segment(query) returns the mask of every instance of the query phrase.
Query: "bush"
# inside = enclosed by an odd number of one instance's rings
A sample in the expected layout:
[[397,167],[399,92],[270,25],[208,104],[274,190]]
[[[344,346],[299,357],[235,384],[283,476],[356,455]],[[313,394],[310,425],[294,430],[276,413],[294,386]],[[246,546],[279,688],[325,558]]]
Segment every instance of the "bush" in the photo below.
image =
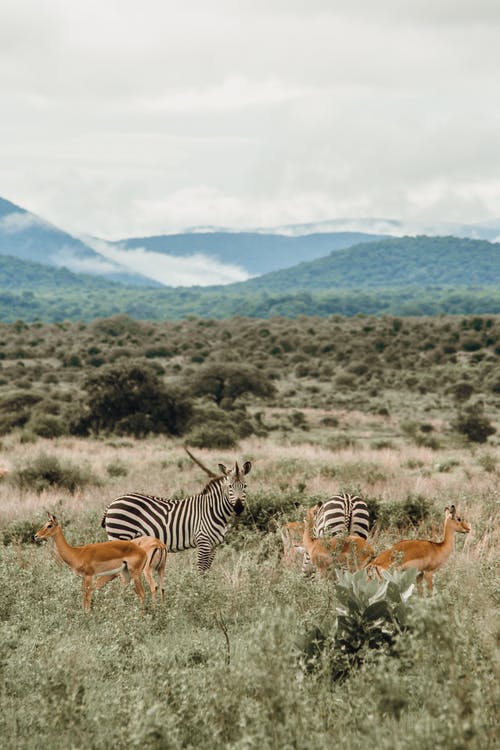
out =
[[192,412],[191,404],[184,393],[174,386],[165,386],[151,367],[137,363],[129,363],[118,366],[110,365],[102,367],[98,372],[87,377],[82,386],[87,395],[83,402],[73,408],[73,413],[70,417],[72,431],[77,434],[83,434],[115,431],[119,434],[130,434],[141,438],[149,433],[181,435]]
[[57,457],[42,453],[31,462],[16,467],[9,476],[9,482],[21,490],[33,490],[39,493],[52,487],[65,489],[72,493],[90,484],[100,484],[93,476],[89,468],[83,468],[64,462],[60,462]]
[[42,401],[43,395],[19,389],[3,397],[0,402],[0,434],[6,434],[16,427],[21,427],[25,425],[30,417],[31,411],[35,405]]
[[489,437],[494,434],[496,430],[484,413],[484,408],[480,403],[476,403],[458,414],[452,426],[456,431],[465,436],[470,442],[485,443]]
[[62,420],[56,416],[48,414],[47,415],[39,414],[35,414],[30,420],[27,426],[32,432],[38,436],[46,438],[53,438],[58,437],[64,434],[65,430]]
[[370,521],[376,522],[380,529],[384,529],[392,527],[403,529],[409,526],[418,526],[421,522],[426,520],[431,514],[432,507],[430,501],[421,495],[413,496],[409,495],[406,499],[401,502],[380,502],[377,500],[370,500],[365,498],[370,512]]
[[212,364],[199,367],[191,382],[191,393],[198,396],[206,396],[219,406],[229,408],[233,405],[235,400],[244,394],[249,393],[259,397],[269,397],[275,394],[275,388],[267,374],[253,366],[236,364]]
[[33,536],[39,528],[39,524],[36,524],[30,521],[13,521],[2,530],[2,542],[4,546],[17,543],[22,544],[28,544],[34,541]]
[[114,477],[127,476],[128,474],[128,470],[126,466],[118,460],[108,464],[106,468],[107,473],[110,477]]
[[410,628],[412,621],[412,607],[410,598],[414,590],[417,572],[415,568],[405,571],[383,572],[384,582],[368,579],[364,570],[353,573],[346,571],[337,571],[337,583],[335,587],[335,595],[339,605],[336,609],[337,619],[333,634],[315,626],[307,632],[298,644],[303,666],[309,672],[319,664],[321,653],[328,649],[327,655],[331,676],[334,681],[345,679],[353,669],[361,665],[371,649],[393,656],[399,656],[398,637]]
[[198,426],[188,433],[187,438],[189,445],[198,448],[210,448],[227,449],[236,447],[238,443],[239,437],[235,429],[230,426],[225,426],[220,423],[214,423],[211,425]]

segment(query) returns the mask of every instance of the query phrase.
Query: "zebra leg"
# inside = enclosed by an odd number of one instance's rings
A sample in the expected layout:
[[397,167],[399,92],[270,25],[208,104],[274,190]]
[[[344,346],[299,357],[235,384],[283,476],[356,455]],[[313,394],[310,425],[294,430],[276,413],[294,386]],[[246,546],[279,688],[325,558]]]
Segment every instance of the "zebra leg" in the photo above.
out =
[[198,569],[201,574],[205,573],[210,567],[213,561],[215,553],[215,549],[212,545],[209,540],[203,540],[198,541]]

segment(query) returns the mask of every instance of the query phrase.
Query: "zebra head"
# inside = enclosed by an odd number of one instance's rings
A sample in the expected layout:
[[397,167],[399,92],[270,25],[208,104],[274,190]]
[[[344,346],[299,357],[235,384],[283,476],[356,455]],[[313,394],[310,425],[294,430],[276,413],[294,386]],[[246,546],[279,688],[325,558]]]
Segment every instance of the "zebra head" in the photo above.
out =
[[246,483],[244,478],[250,471],[252,462],[246,461],[240,471],[237,461],[232,469],[227,469],[225,465],[220,463],[218,465],[225,479],[229,499],[237,515],[243,511],[244,507],[244,502],[246,498]]

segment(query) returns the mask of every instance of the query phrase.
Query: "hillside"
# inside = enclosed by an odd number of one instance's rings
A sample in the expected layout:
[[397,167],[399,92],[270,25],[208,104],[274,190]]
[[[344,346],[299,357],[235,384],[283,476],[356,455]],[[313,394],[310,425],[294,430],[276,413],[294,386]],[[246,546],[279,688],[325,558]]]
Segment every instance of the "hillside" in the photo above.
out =
[[379,240],[382,235],[359,232],[346,232],[312,233],[300,236],[289,236],[273,233],[249,232],[215,231],[211,232],[188,232],[180,234],[133,238],[114,243],[125,250],[143,248],[149,251],[181,257],[187,257],[198,254],[209,256],[221,262],[239,266],[246,269],[251,275],[258,275],[293,266],[301,262],[315,259],[360,243]]
[[0,197],[0,254],[59,268],[65,267],[73,271],[91,274],[132,285],[147,286],[155,286],[155,282],[131,271],[113,261],[103,257],[78,239],[61,230],[34,214]]
[[327,257],[237,284],[215,287],[204,287],[143,289],[110,282],[104,279],[7,257],[0,256],[0,320],[7,322],[19,319],[30,321],[92,320],[122,312],[138,319],[181,319],[189,315],[220,319],[236,315],[258,318],[306,315],[326,316],[336,314],[351,316],[361,313],[371,315],[416,315],[500,313],[500,246],[486,242],[451,238],[418,237],[386,240],[359,245],[347,250],[336,251]]
[[474,240],[451,237],[420,237],[386,238],[377,242],[365,243],[343,250],[339,250],[326,257],[256,278],[243,283],[231,285],[228,290],[279,292],[324,290],[329,289],[364,289],[441,286],[458,287],[500,285],[500,245],[480,240]]

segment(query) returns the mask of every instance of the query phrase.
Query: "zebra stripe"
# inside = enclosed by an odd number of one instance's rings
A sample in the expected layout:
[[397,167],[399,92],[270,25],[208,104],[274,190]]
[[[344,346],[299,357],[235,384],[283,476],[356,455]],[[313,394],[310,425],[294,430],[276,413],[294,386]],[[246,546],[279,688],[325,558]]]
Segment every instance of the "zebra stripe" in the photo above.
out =
[[131,539],[143,535],[156,537],[164,543],[169,551],[176,552],[191,548],[198,548],[198,567],[201,573],[208,570],[213,560],[216,546],[222,542],[228,530],[228,523],[233,514],[243,512],[246,495],[246,484],[243,477],[250,472],[251,466],[250,462],[245,462],[240,471],[238,464],[228,471],[223,464],[218,464],[223,475],[210,481],[201,493],[178,500],[171,500],[139,493],[132,493],[121,496],[112,502],[105,511],[102,522],[109,539]]
[[367,505],[360,497],[345,493],[330,498],[322,505],[316,516],[314,528],[314,536],[332,536],[340,534],[355,535],[367,539],[369,531],[369,513]]
[[[335,536],[343,534],[348,535],[357,535],[366,540],[369,532],[369,512],[366,503],[358,496],[343,493],[343,494],[330,497],[319,509],[316,515],[313,531],[314,537]],[[302,568],[304,573],[310,573],[315,570],[310,557],[306,550]]]

